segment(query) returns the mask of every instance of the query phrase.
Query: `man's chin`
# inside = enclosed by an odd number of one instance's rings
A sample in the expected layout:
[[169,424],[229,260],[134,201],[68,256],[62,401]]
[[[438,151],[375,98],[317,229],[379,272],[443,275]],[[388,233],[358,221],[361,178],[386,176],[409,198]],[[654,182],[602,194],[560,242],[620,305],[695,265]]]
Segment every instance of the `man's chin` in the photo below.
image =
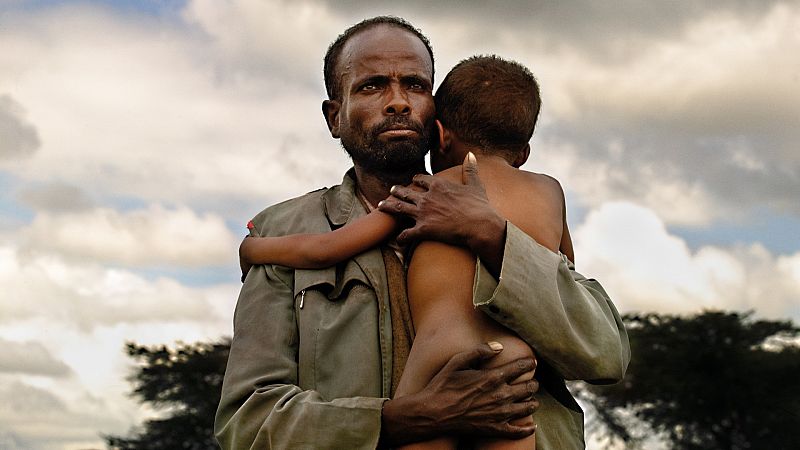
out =
[[424,157],[428,150],[420,146],[420,140],[404,138],[383,140],[380,136],[369,144],[369,150],[359,149],[353,151],[345,149],[355,164],[363,169],[376,174],[385,174],[389,175],[406,173],[410,171],[418,171],[424,167]]

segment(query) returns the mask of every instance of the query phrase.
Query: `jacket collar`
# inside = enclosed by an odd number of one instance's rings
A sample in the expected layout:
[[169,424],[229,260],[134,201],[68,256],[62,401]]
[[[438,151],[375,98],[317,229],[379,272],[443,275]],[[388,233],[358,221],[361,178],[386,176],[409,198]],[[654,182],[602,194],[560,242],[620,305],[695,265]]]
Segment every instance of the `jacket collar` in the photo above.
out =
[[326,216],[333,227],[340,227],[350,220],[367,214],[361,202],[357,200],[357,186],[354,168],[350,168],[344,176],[341,184],[330,189],[323,194],[323,199]]

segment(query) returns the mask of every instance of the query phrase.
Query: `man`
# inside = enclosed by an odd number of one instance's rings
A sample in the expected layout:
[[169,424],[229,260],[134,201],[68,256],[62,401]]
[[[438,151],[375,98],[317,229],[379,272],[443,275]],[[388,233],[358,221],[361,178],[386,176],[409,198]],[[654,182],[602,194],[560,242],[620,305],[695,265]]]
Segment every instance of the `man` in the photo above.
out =
[[326,57],[325,76],[329,99],[323,102],[323,111],[333,138],[339,138],[355,164],[339,186],[314,192],[269,208],[254,218],[254,236],[329,231],[361,216],[384,199],[381,208],[413,216],[417,223],[401,235],[400,240],[433,239],[469,247],[481,260],[476,278],[474,303],[492,317],[518,334],[536,350],[542,361],[536,371],[542,389],[534,382],[511,384],[519,375],[534,370],[533,359],[522,359],[494,369],[475,368],[502,349],[488,344],[453,357],[420,393],[389,400],[407,354],[410,338],[403,266],[390,248],[370,250],[339,266],[322,270],[294,270],[279,266],[256,266],[247,275],[237,306],[231,351],[215,427],[222,448],[373,448],[378,445],[395,446],[446,434],[493,436],[515,438],[532,434],[534,427],[510,425],[509,421],[536,412],[538,448],[575,448],[583,446],[581,411],[564,387],[563,378],[608,381],[621,379],[629,357],[627,338],[618,315],[600,286],[569,269],[567,262],[538,245],[491,209],[474,172],[466,174],[467,185],[456,185],[420,176],[415,181],[429,191],[417,194],[401,188],[393,189],[397,196],[386,199],[392,186],[408,184],[414,175],[423,171],[433,115],[433,56],[426,38],[401,19],[378,17],[351,27],[332,45]]

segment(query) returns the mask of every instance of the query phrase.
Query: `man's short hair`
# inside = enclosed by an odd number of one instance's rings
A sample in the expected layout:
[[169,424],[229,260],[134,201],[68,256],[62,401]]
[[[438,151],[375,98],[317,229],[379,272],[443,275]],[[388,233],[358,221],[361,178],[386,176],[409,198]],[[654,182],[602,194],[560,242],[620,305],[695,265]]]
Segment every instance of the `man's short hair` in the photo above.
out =
[[466,144],[503,153],[507,156],[512,156],[524,148],[532,136],[541,106],[539,87],[534,75],[521,64],[492,55],[471,57],[458,63],[446,76],[435,95],[436,112],[439,119],[446,128],[452,131]]
[[324,59],[324,81],[329,100],[341,100],[341,93],[340,78],[338,75],[338,65],[340,56],[343,48],[349,39],[356,34],[377,25],[386,24],[400,28],[413,34],[419,38],[425,46],[429,54],[431,61],[431,82],[433,79],[433,67],[434,59],[432,47],[427,37],[418,29],[405,20],[401,18],[393,16],[380,16],[366,19],[350,27],[337,37],[335,41],[329,46]]

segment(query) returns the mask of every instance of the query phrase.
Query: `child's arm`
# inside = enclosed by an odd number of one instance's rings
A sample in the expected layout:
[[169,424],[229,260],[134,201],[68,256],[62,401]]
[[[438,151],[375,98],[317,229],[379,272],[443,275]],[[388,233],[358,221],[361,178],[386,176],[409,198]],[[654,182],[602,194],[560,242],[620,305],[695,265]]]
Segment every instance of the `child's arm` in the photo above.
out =
[[241,267],[245,276],[252,264],[276,264],[299,269],[318,269],[328,267],[357,255],[375,246],[390,236],[395,229],[397,222],[391,215],[376,210],[334,231],[315,234],[297,234],[275,237],[248,237],[243,240],[239,250]]

